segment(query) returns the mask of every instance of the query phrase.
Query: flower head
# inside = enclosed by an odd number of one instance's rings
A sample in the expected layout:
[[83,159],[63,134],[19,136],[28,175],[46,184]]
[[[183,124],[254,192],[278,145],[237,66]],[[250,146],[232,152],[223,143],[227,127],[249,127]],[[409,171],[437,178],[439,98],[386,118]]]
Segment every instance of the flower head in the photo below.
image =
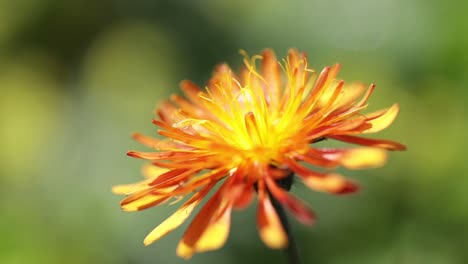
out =
[[[138,211],[172,200],[185,200],[176,212],[153,230],[144,241],[145,245],[152,243],[181,225],[215,186],[220,181],[220,185],[192,221],[179,244],[177,254],[185,258],[191,257],[194,253],[217,249],[224,244],[228,236],[232,208],[239,209],[248,206],[256,195],[258,203],[257,223],[261,239],[271,248],[280,248],[286,246],[288,242],[286,233],[272,204],[272,198],[276,200],[302,222],[308,224],[314,221],[314,214],[304,203],[287,192],[295,175],[313,190],[337,194],[349,193],[357,190],[357,185],[331,170],[339,166],[351,169],[357,169],[382,166],[386,161],[386,150],[404,150],[405,146],[392,141],[366,138],[358,135],[377,132],[389,126],[397,116],[399,109],[397,104],[383,110],[367,114],[362,113],[375,86],[366,87],[360,84],[346,84],[336,78],[341,65],[324,68],[319,74],[308,67],[306,55],[290,49],[286,59],[278,63],[273,50],[266,50],[260,55],[249,57],[244,53],[244,67],[237,76],[226,64],[218,65],[204,90],[189,81],[183,81],[180,86],[186,97],[174,95],[157,109],[158,118],[152,122],[160,128],[158,132],[165,139],[158,139],[138,134],[133,135],[134,139],[156,151],[152,152],[128,151],[129,156],[145,159],[151,162],[142,169],[146,179],[139,183],[114,187],[114,192],[127,195],[121,203],[123,211]],[[361,145],[353,148],[322,148],[312,144],[324,139],[336,140]],[[259,71],[256,61],[260,61]]]

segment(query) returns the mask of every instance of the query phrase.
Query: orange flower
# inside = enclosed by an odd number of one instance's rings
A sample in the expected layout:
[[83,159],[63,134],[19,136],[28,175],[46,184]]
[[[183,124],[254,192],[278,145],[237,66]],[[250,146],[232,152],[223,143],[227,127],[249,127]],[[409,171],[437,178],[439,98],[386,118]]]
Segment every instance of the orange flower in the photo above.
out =
[[[397,103],[386,109],[368,114],[361,113],[367,106],[367,101],[376,86],[372,85],[366,90],[362,84],[345,85],[344,81],[336,79],[340,65],[324,68],[320,74],[308,68],[306,54],[300,54],[295,50],[290,50],[286,59],[278,63],[273,50],[265,50],[262,54],[250,58],[244,53],[244,67],[238,76],[225,63],[217,67],[205,90],[201,89],[189,81],[183,81],[180,86],[186,97],[174,95],[157,110],[158,118],[152,122],[160,128],[158,132],[165,139],[157,139],[138,134],[133,135],[134,139],[157,152],[128,151],[129,156],[148,160],[150,164],[144,167],[145,180],[135,184],[115,186],[113,192],[128,195],[121,203],[123,211],[139,211],[174,199],[178,201],[187,198],[176,212],[152,231],[144,240],[145,245],[152,243],[181,225],[218,182],[223,182],[192,221],[177,248],[177,255],[188,259],[195,253],[217,249],[224,244],[228,236],[232,208],[239,209],[249,205],[257,192],[258,206],[257,223],[261,239],[271,248],[281,248],[287,245],[288,239],[271,199],[275,199],[302,222],[308,225],[315,220],[312,211],[288,192],[294,174],[313,190],[337,194],[349,193],[357,190],[358,185],[329,170],[339,166],[355,169],[383,166],[386,159],[386,150],[404,150],[405,146],[392,141],[364,138],[357,135],[377,132],[389,126],[397,116],[399,109]],[[355,148],[328,148],[316,147],[312,144],[325,139],[331,139],[361,145]],[[261,63],[260,71],[255,67],[258,59]],[[318,172],[319,167],[326,169]]]

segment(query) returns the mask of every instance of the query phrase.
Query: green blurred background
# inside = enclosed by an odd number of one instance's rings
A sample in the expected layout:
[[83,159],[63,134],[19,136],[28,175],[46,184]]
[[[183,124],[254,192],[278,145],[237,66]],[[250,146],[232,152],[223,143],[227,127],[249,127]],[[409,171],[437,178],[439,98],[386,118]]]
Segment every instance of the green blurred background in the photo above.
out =
[[[155,105],[178,88],[179,80],[190,79],[204,86],[215,64],[226,61],[238,69],[242,58],[237,51],[242,48],[253,54],[271,46],[282,58],[291,46],[308,52],[311,66],[317,69],[340,61],[343,65],[341,77],[348,81],[376,82],[377,88],[371,100],[370,110],[401,103],[401,113],[393,126],[377,136],[397,140],[410,146],[407,152],[391,153],[387,167],[365,171],[350,171],[345,174],[362,183],[362,191],[356,195],[339,197],[313,192],[300,185],[292,190],[312,206],[320,218],[315,226],[307,227],[293,221],[305,263],[468,263],[468,165],[464,151],[468,146],[465,136],[467,131],[468,35],[468,2],[406,0],[228,1],[85,0],[81,1],[41,0],[0,0],[0,263],[187,263],[175,256],[175,248],[187,224],[149,247],[144,247],[142,241],[148,232],[175,210],[176,206],[165,205],[138,213],[122,213],[119,207],[121,197],[113,195],[110,190],[112,185],[137,181],[142,161],[129,158],[125,154],[128,149],[144,150],[128,137],[134,130],[153,135],[156,128],[151,124]],[[231,236],[223,249],[194,256],[190,263],[284,263],[281,252],[266,249],[258,237],[255,225],[255,205],[234,214]]]

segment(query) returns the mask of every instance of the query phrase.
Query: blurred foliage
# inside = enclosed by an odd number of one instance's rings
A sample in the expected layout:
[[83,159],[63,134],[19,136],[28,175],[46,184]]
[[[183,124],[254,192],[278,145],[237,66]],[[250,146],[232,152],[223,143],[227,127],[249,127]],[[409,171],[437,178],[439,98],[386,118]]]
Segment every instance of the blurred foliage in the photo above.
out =
[[[0,198],[0,235],[0,263],[186,263],[175,256],[175,246],[183,232],[181,228],[150,247],[143,247],[143,237],[176,208],[169,205],[135,214],[121,212],[118,203],[121,198],[110,193],[111,185],[138,180],[141,162],[125,157],[126,149],[142,148],[129,140],[129,134],[135,130],[150,134],[156,129],[151,125],[152,111],[158,102],[177,90],[178,81],[189,78],[203,85],[216,63],[228,62],[235,68],[240,65],[239,49],[246,49],[251,55],[271,46],[282,57],[291,46],[307,51],[313,67],[319,68],[339,61],[343,65],[341,77],[348,81],[376,82],[378,88],[371,99],[371,110],[398,102],[401,106],[400,116],[392,127],[377,136],[396,139],[408,145],[408,152],[391,154],[387,167],[369,171],[343,172],[362,183],[362,192],[348,197],[334,197],[312,192],[299,184],[292,190],[313,207],[320,219],[312,229],[293,222],[305,263],[465,263],[468,259],[468,201],[465,194],[468,188],[467,165],[463,152],[468,146],[465,136],[468,131],[466,100],[468,95],[468,33],[467,2],[413,0],[303,1],[226,1],[204,0],[193,1],[117,0],[90,1],[27,0],[13,1],[1,0],[0,5]],[[234,215],[231,235],[224,249],[195,256],[190,263],[254,263],[258,262],[283,263],[280,252],[268,250],[258,239],[255,226],[255,205],[247,210]]]

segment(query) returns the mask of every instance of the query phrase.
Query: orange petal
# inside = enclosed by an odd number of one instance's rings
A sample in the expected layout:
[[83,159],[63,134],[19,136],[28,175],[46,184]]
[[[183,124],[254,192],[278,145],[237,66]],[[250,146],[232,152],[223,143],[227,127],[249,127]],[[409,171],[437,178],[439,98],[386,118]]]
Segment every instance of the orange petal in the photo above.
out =
[[204,94],[198,86],[194,83],[188,80],[185,80],[180,83],[180,87],[181,89],[189,100],[193,103],[202,108],[203,108],[203,104],[202,104],[200,99],[200,95]]
[[206,113],[205,109],[200,108],[200,107],[189,102],[180,96],[175,94],[171,96],[171,100],[177,104],[184,113],[188,113],[189,115],[194,117],[201,118],[206,117]]
[[242,209],[247,207],[252,202],[254,195],[254,189],[251,184],[246,184],[243,186],[238,186],[242,189],[238,191],[240,192],[239,193],[234,200],[234,202],[233,207],[237,209]]
[[202,236],[198,239],[194,247],[196,252],[204,252],[214,250],[222,247],[225,243],[229,235],[230,224],[231,218],[231,205],[227,205],[225,209],[219,210],[220,216],[208,225],[207,229],[203,232]]
[[[333,95],[334,91],[333,89],[327,89],[332,83],[332,82],[336,81],[335,79],[339,72],[341,68],[341,64],[336,64],[332,66],[326,81],[324,84],[325,89],[321,96],[318,99],[317,103],[317,107],[321,107],[320,108],[324,106],[329,102]],[[344,81],[340,81],[338,82],[343,82],[344,85]]]
[[[315,139],[319,138],[323,136],[330,137],[330,135],[334,135],[348,132],[360,127],[365,123],[365,117],[359,116],[358,117],[351,119],[344,120],[340,122],[334,124],[328,125],[322,126],[324,127],[319,127],[308,132],[306,140],[311,141]],[[306,130],[309,125],[306,125],[305,128]]]
[[343,194],[353,192],[358,190],[358,186],[352,182],[335,173],[329,174],[316,172],[309,169],[301,165],[296,161],[290,158],[287,162],[290,169],[300,176],[304,183],[310,188],[314,190],[337,194]]
[[157,150],[170,150],[176,148],[176,146],[174,143],[167,141],[160,140],[155,138],[149,137],[142,134],[136,132],[132,134],[132,138],[142,144],[151,148],[153,148]]
[[315,218],[314,214],[303,202],[292,196],[277,186],[275,182],[270,177],[266,177],[266,181],[268,188],[272,195],[281,205],[285,207],[300,221],[305,224],[311,224],[314,222]]
[[152,160],[156,160],[165,159],[174,155],[176,153],[172,151],[162,152],[148,152],[132,151],[128,151],[127,154],[128,156],[138,158]]
[[263,50],[262,57],[263,57],[261,66],[262,70],[262,74],[266,81],[268,85],[268,90],[269,102],[273,107],[277,107],[279,103],[280,93],[281,79],[280,68],[278,63],[274,52],[270,49]]
[[163,122],[170,123],[177,122],[178,118],[179,120],[181,118],[177,117],[177,109],[172,103],[168,101],[165,101],[161,103],[161,106],[156,109],[156,113]]
[[148,186],[163,186],[172,185],[171,183],[175,182],[173,181],[183,182],[184,179],[191,175],[195,173],[197,171],[186,169],[174,169],[166,172],[161,175],[148,184],[150,185]]
[[[340,95],[344,85],[344,81],[340,80],[342,81],[338,81],[334,89],[327,89],[328,92],[329,90],[329,94],[330,94],[326,101],[320,107],[324,109],[320,111],[318,112],[320,113],[325,113],[330,111],[326,109],[328,109],[333,106],[334,103],[336,102]],[[326,94],[322,95],[323,96]]]
[[283,248],[288,245],[288,240],[287,235],[273,206],[269,198],[264,196],[263,199],[259,198],[260,199],[258,209],[257,223],[261,239],[268,246],[275,249],[279,248]]
[[253,199],[255,191],[253,187],[253,183],[247,182],[246,177],[248,173],[248,167],[242,165],[237,167],[237,168],[228,179],[230,182],[226,188],[223,194],[224,198],[233,202],[233,207],[237,209],[241,209],[246,207],[250,204]]
[[365,138],[348,135],[329,135],[327,137],[341,141],[366,146],[373,147],[382,148],[390,150],[400,150],[398,151],[406,150],[406,146],[397,142],[387,140],[375,139]]
[[164,202],[171,198],[173,195],[169,193],[171,189],[175,189],[175,186],[170,188],[162,189],[160,194],[155,194],[153,189],[144,190],[139,192],[135,193],[121,201],[121,206],[122,210],[130,212],[131,211],[136,211],[143,210],[156,205]]
[[317,102],[325,91],[328,86],[325,86],[326,81],[327,82],[331,68],[329,67],[325,67],[320,74],[313,87],[311,91],[303,103],[298,110],[298,114],[306,114],[310,112],[315,106]]
[[210,171],[209,171],[203,174],[199,175],[188,182],[173,190],[171,192],[172,195],[179,195],[187,193],[197,189],[198,188],[207,184],[214,181],[218,181],[227,175],[229,171],[225,168],[222,168]]
[[296,158],[305,162],[312,165],[325,168],[334,168],[338,166],[339,164],[340,163],[335,160],[329,160],[322,157],[318,156],[305,155],[300,153],[295,153],[295,156]]
[[206,195],[212,188],[215,184],[214,183],[205,187],[200,191],[195,194],[186,202],[173,214],[168,218],[149,233],[144,240],[144,245],[148,245],[154,242],[173,230],[180,226],[190,215],[194,209],[203,199]]
[[365,105],[368,99],[371,95],[375,89],[376,84],[371,84],[367,90],[363,97],[360,101],[361,102],[357,103],[357,107],[359,107]]
[[399,111],[399,106],[398,104],[394,104],[389,108],[385,110],[378,111],[378,112],[367,115],[367,118],[372,120],[365,122],[369,123],[373,126],[372,127],[363,131],[363,133],[373,133],[378,132],[386,128],[391,125],[397,116]]
[[[203,207],[191,223],[187,229],[184,235],[177,248],[177,255],[187,259],[191,257],[197,250],[196,246],[198,242],[202,237],[204,233],[209,227],[213,222],[216,216],[220,213],[221,205],[223,201],[221,195],[223,188],[220,188],[213,196]],[[213,242],[217,242],[214,239]]]

